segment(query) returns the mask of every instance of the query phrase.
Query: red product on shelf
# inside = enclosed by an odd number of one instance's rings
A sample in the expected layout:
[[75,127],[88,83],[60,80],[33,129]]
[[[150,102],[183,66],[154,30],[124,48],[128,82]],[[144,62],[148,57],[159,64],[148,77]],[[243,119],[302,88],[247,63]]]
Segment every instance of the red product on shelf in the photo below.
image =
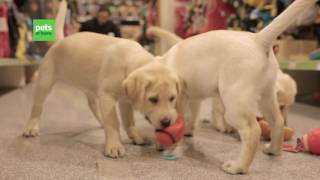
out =
[[230,5],[226,4],[223,0],[175,0],[175,33],[181,37],[186,38],[197,34],[206,32],[212,30],[217,30],[226,29],[227,25],[227,19],[230,14],[234,13],[234,8]]
[[210,30],[217,30],[226,29],[227,25],[226,23],[229,16],[231,14],[235,12],[234,8],[230,5],[226,4],[223,0],[208,0],[207,13],[206,12],[207,24],[207,29]]
[[10,55],[9,36],[7,20],[8,9],[5,5],[0,3],[0,57],[6,57],[10,56]]

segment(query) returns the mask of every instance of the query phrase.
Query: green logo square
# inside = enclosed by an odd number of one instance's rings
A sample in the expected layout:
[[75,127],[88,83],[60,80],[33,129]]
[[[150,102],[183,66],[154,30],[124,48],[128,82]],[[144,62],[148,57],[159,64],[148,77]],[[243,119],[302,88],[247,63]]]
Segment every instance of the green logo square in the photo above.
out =
[[55,20],[53,19],[33,19],[32,24],[32,40],[35,41],[55,41],[55,28],[54,30]]

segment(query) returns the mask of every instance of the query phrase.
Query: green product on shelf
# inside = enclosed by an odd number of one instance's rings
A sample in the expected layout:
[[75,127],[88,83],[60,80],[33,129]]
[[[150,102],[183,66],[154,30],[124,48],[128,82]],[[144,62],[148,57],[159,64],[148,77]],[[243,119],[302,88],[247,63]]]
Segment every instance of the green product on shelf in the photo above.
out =
[[309,56],[311,60],[320,60],[320,49],[318,49],[316,50],[312,52],[311,52]]

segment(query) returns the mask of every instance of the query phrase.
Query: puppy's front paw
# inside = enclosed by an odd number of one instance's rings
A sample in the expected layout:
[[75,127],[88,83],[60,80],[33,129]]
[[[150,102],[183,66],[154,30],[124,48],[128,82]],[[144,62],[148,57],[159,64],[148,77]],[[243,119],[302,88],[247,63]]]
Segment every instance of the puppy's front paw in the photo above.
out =
[[143,135],[134,127],[133,127],[129,129],[127,133],[128,133],[129,138],[132,140],[133,144],[138,145],[149,145],[151,144],[151,140],[147,137]]
[[281,155],[281,148],[274,148],[269,144],[265,144],[265,146],[263,150],[264,153],[268,155],[278,156]]
[[28,127],[24,130],[23,135],[25,137],[35,137],[39,135],[39,127],[37,126],[35,127],[31,127],[33,128]]
[[225,133],[231,133],[233,132],[233,128],[229,125],[225,123],[215,123],[214,126],[215,129],[220,132]]
[[109,142],[111,143],[107,143],[105,151],[105,154],[107,157],[116,158],[124,157],[126,155],[126,151],[123,145],[119,142]]
[[142,136],[138,135],[139,136],[136,136],[132,138],[131,138],[133,142],[133,144],[137,145],[141,145],[141,146],[145,145],[149,145],[152,144],[151,140],[147,137],[146,136]]
[[224,171],[230,174],[243,174],[247,173],[248,170],[245,168],[239,165],[237,162],[233,161],[229,161],[225,162],[222,166],[223,171]]
[[193,137],[194,129],[193,127],[187,126],[184,134],[185,137]]
[[156,141],[155,146],[156,144],[156,150],[159,151],[164,151],[165,148],[164,147],[162,144]]

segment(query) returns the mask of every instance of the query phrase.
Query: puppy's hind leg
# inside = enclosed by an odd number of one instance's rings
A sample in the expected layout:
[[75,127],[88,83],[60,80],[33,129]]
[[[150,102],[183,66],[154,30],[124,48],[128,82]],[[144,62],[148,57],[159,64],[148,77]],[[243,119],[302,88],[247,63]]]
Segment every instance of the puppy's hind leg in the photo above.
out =
[[133,115],[133,111],[132,106],[130,103],[123,100],[120,100],[119,103],[119,108],[123,124],[126,132],[128,136],[133,142],[134,144],[139,145],[143,145],[150,144],[150,141],[140,133],[138,129],[136,128]]
[[288,111],[288,107],[289,109],[288,105],[282,105],[284,106],[280,106],[280,111],[284,121],[284,125],[287,126],[287,121]]
[[277,98],[273,90],[270,90],[270,91],[262,96],[262,99],[260,103],[260,109],[265,119],[270,123],[271,127],[271,143],[266,145],[264,152],[265,153],[269,155],[280,155],[281,153],[282,146],[284,133],[283,130],[284,124],[284,120],[281,114],[277,100]]
[[243,94],[243,97],[239,97],[239,99],[235,99],[234,94],[224,99],[226,110],[226,115],[225,115],[227,122],[233,127],[238,130],[241,140],[241,148],[240,153],[237,159],[233,161],[227,161],[222,165],[222,169],[228,173],[233,174],[242,174],[247,172],[254,158],[261,134],[261,130],[256,120],[255,113],[256,108],[254,104],[258,104],[251,101],[248,101],[246,97],[250,97]]
[[224,105],[220,96],[220,94],[217,94],[213,96],[213,101],[212,112],[214,128],[218,131],[224,133],[230,133],[234,130],[233,129],[230,125],[227,124],[225,119],[224,117],[225,113],[225,109]]
[[34,92],[34,100],[31,113],[31,116],[27,124],[23,133],[23,136],[28,137],[34,137],[38,135],[39,133],[39,126],[40,116],[42,112],[43,106],[43,104],[51,89],[55,81],[55,77],[54,70],[53,62],[49,59],[45,59],[42,64],[39,70],[39,77],[37,81],[36,82]]

